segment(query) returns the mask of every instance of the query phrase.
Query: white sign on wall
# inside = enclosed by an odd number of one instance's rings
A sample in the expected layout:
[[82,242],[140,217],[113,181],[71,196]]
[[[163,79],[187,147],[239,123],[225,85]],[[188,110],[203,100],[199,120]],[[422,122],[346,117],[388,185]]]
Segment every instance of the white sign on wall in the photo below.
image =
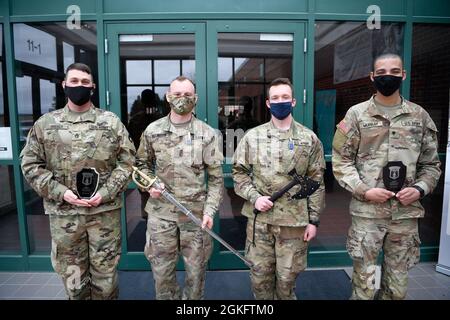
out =
[[22,23],[14,24],[13,30],[14,34],[14,42],[15,58],[18,60],[43,67],[53,70],[57,70],[56,60],[56,42],[55,37],[41,30],[34,28]]
[[13,160],[12,149],[11,131],[10,127],[0,127],[0,159],[5,160]]
[[[450,205],[449,203],[450,197],[450,137],[449,135],[447,146],[446,169],[444,184],[444,191],[442,217],[441,234],[440,239],[439,254],[438,263],[436,267],[437,271],[445,274],[450,276]],[[450,117],[449,115],[448,129],[450,130]],[[450,100],[450,91],[449,93],[449,102]],[[450,108],[450,102],[449,104],[449,110]]]

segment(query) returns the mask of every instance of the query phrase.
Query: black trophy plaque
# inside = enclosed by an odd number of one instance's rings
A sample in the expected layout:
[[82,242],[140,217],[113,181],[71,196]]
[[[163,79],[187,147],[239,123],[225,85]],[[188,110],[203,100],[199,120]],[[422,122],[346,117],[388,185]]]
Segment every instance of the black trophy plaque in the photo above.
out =
[[84,168],[78,172],[76,176],[76,184],[78,196],[82,199],[89,199],[93,197],[97,191],[98,186],[99,182],[99,174],[95,168]]
[[407,168],[401,161],[389,161],[383,169],[383,179],[384,185],[386,189],[395,193],[401,190],[405,181]]

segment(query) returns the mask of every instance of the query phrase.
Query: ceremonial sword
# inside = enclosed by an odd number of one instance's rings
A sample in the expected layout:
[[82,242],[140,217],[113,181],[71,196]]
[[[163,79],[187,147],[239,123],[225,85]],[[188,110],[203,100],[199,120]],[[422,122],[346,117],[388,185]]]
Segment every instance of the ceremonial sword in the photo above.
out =
[[[139,187],[148,191],[152,187],[153,187],[161,191],[161,195],[166,199],[173,204],[178,208],[187,216],[198,226],[201,227],[203,222],[197,217],[188,209],[184,206],[171,194],[165,189],[162,189],[157,177],[152,178],[147,175],[138,169],[137,167],[133,166],[132,179]],[[218,235],[207,227],[201,229],[206,232],[223,245],[229,250],[237,256],[250,268],[254,265],[243,256],[229,244]]]

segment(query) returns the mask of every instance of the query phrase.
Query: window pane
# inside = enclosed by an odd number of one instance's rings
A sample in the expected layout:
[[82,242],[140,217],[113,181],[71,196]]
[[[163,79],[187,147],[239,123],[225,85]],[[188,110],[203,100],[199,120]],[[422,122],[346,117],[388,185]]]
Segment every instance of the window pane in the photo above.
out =
[[139,108],[139,104],[141,100],[142,92],[147,89],[151,89],[151,87],[132,86],[128,86],[130,87],[127,87],[127,99],[128,113],[135,113],[138,111],[135,109]]
[[415,24],[413,28],[413,42],[411,80],[411,100],[425,108],[434,121],[438,129],[438,133],[440,152],[446,153],[448,128],[450,75],[450,26],[446,25],[430,24]]
[[23,178],[24,192],[24,199],[26,206],[27,221],[28,227],[28,231],[30,242],[30,250],[34,253],[45,253],[51,251],[51,237],[49,220],[49,216],[45,214],[42,198],[35,192],[27,182]]
[[179,75],[181,74],[180,65],[180,61],[178,60],[157,60],[154,62],[155,68],[155,84],[170,84],[171,81]]
[[372,59],[384,52],[393,52],[403,55],[403,25],[398,23],[383,23],[380,30],[369,30],[365,22],[324,21],[315,23],[315,81],[314,130],[322,142],[327,162],[325,174],[326,198],[327,205],[322,215],[320,230],[320,237],[312,240],[311,247],[317,249],[344,249],[348,230],[351,223],[349,208],[351,194],[340,186],[334,178],[331,165],[332,142],[336,126],[343,118],[350,107],[358,103],[368,100],[375,91],[368,75],[372,69]]
[[32,94],[31,77],[25,76],[20,78],[16,76],[17,103],[19,112],[20,126],[20,139],[21,145],[25,143],[27,135],[33,124],[33,113]]
[[[442,155],[446,153],[448,134],[448,127],[450,100],[450,25],[428,24],[414,24],[413,29],[413,41],[411,79],[411,89],[410,100],[422,106],[430,115],[438,128],[439,151]],[[439,182],[433,193],[422,200],[422,203],[426,210],[425,217],[420,221],[419,228],[422,245],[431,246],[439,245],[440,225],[441,224],[445,170],[445,158],[441,157],[441,161],[443,160],[441,167],[443,171]]]
[[260,58],[235,58],[234,61],[235,65],[234,66],[235,82],[243,81],[241,82],[258,81],[264,81],[264,60]]
[[169,89],[169,86],[155,86],[155,93],[158,97],[161,102],[166,103],[165,95]]
[[3,52],[4,48],[3,47],[3,26],[4,25],[0,24],[0,127],[10,127],[9,114],[8,101],[7,97],[6,84],[6,72],[5,68],[6,68],[4,61]]
[[151,61],[145,60],[127,60],[126,63],[126,78],[127,84],[152,84],[152,68]]
[[130,189],[125,192],[126,205],[127,219],[127,233],[128,251],[133,252],[143,252],[146,241],[146,228],[147,226],[146,219],[143,219],[142,214],[146,203],[148,199],[148,193],[142,192],[137,189]]
[[2,187],[0,194],[0,252],[5,251],[12,251],[16,252],[20,251],[20,244],[18,222],[18,217],[15,193],[13,166],[6,166],[0,165],[0,184]]
[[286,74],[290,74],[292,69],[292,59],[290,58],[280,58],[276,59],[267,59],[266,62],[265,75],[266,81],[270,82],[277,78],[281,77],[285,77]]
[[182,70],[181,74],[195,82],[195,60],[182,60]]
[[[119,43],[120,56],[121,96],[121,120],[125,123],[129,123],[131,119],[131,111],[132,105],[136,100],[139,90],[146,88],[151,90],[156,94],[155,111],[158,117],[168,114],[168,110],[164,96],[171,81],[182,74],[190,78],[195,82],[195,38],[193,34],[152,34],[131,35],[123,34]],[[133,96],[128,97],[128,92]],[[135,86],[137,89],[130,89]]]
[[64,62],[64,70],[66,70],[69,65],[75,62],[74,51],[74,47],[71,45],[65,42],[63,42],[63,46]]
[[45,113],[50,112],[56,110],[56,91],[55,84],[50,82],[51,81],[41,79],[40,82],[40,89],[41,109],[42,113]]
[[218,60],[218,80],[219,82],[224,81],[222,82],[232,81],[233,71],[233,58],[229,58],[219,57]]
[[[4,73],[0,72],[0,127],[8,126],[6,124],[5,113],[6,113],[5,109],[4,98],[5,98],[3,92],[3,74]],[[3,64],[4,63],[0,62],[0,69],[3,70]]]

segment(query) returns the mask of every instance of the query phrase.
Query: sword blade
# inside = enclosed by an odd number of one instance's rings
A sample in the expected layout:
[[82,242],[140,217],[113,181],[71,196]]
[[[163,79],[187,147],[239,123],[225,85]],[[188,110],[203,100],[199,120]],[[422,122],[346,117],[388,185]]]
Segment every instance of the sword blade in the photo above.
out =
[[[167,200],[173,204],[178,208],[194,222],[197,226],[202,227],[202,221],[197,217],[188,209],[184,206],[168,192],[164,189],[161,193]],[[217,234],[213,231],[206,227],[202,230],[206,232],[223,245],[238,257],[250,268],[254,265],[243,256],[229,244]],[[155,183],[156,188],[160,189],[158,183]]]

